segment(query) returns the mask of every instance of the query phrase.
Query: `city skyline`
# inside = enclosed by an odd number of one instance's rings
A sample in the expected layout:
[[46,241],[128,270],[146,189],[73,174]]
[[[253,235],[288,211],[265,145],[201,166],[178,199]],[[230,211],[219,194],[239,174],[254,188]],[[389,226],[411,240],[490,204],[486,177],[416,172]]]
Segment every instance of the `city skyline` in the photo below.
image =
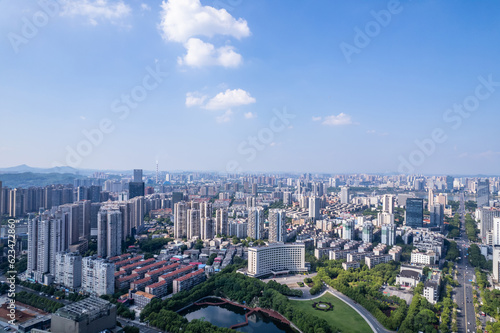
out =
[[[495,14],[500,5],[492,1],[477,3],[454,3],[378,1],[359,4],[336,2],[299,3],[292,7],[283,2],[170,0],[154,4],[137,1],[74,1],[58,0],[41,5],[35,1],[0,2],[0,33],[6,37],[0,40],[4,60],[0,65],[0,115],[5,139],[0,143],[0,168],[23,164],[46,168],[66,164],[79,169],[152,170],[157,160],[162,170],[189,170],[231,172],[391,173],[473,175],[495,175],[500,165],[500,152],[496,143],[500,77],[496,64],[500,48],[495,42],[500,26]],[[193,18],[201,16],[207,17],[203,24]]]

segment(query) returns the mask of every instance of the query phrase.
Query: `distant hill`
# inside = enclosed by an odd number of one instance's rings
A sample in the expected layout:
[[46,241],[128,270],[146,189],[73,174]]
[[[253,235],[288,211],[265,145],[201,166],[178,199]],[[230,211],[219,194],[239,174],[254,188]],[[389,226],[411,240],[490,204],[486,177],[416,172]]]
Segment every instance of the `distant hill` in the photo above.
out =
[[0,168],[0,173],[24,173],[28,172],[35,173],[65,173],[78,174],[82,172],[77,169],[71,167],[63,166],[65,167],[42,168],[31,167],[25,164],[6,168]]
[[82,176],[74,174],[68,173],[43,173],[24,172],[20,173],[0,173],[0,181],[2,181],[2,186],[5,187],[15,188],[17,187],[26,188],[32,186],[38,186],[42,187],[47,185],[58,184],[73,184],[74,180],[78,178],[82,178]]

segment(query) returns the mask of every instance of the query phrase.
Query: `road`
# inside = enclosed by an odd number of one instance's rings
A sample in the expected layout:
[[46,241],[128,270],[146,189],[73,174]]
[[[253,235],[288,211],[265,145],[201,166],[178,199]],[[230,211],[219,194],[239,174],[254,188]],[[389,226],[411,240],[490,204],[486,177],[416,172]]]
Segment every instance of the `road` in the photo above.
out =
[[467,250],[470,244],[465,229],[465,215],[464,196],[462,192],[460,199],[460,205],[459,210],[461,225],[461,238],[457,242],[460,252],[461,259],[457,263],[458,280],[461,285],[455,289],[455,300],[461,312],[457,316],[457,323],[459,332],[476,332],[476,319],[473,301],[473,287],[470,281],[475,281],[475,271],[468,261]]
[[375,333],[393,333],[393,331],[388,330],[383,327],[375,318],[370,312],[360,305],[348,297],[339,292],[331,287],[327,285],[323,282],[324,290],[321,294],[316,295],[312,296],[309,293],[305,294],[300,298],[293,297],[289,297],[289,299],[294,300],[307,300],[314,299],[320,297],[325,293],[328,292],[335,296],[341,300],[352,308],[365,319]]
[[141,324],[138,320],[134,320],[132,321],[118,316],[117,321],[119,321],[122,325],[122,327],[129,326],[134,326],[140,329],[140,333],[158,333],[163,331],[150,327],[142,323]]

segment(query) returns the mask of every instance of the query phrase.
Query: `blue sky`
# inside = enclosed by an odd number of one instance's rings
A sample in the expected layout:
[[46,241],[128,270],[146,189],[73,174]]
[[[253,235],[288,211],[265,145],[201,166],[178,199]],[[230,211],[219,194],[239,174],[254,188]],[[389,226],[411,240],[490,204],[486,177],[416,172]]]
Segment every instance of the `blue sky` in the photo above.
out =
[[[21,164],[42,167],[65,165],[81,168],[113,169],[154,168],[157,159],[161,170],[280,171],[343,173],[366,172],[395,172],[441,174],[499,174],[500,158],[499,136],[500,74],[500,4],[495,1],[349,1],[171,0],[167,1],[111,0],[46,0],[45,11],[38,1],[2,0],[0,4],[0,168]],[[123,95],[132,96],[133,108],[124,103]],[[452,106],[465,104],[466,110],[459,113]],[[278,118],[285,112],[291,116]],[[86,137],[84,131],[95,136]]]

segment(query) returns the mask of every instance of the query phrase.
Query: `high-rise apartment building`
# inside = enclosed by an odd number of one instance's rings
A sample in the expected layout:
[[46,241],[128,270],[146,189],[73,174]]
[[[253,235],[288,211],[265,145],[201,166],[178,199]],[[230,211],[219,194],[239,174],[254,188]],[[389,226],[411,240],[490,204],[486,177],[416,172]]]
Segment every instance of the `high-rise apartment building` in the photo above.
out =
[[348,240],[353,240],[355,236],[355,220],[353,219],[349,219],[351,220],[347,220],[343,223],[343,227],[342,238]]
[[381,243],[391,246],[395,244],[396,232],[396,225],[394,224],[385,224],[381,226]]
[[179,239],[186,237],[187,237],[187,215],[188,207],[186,202],[182,201],[177,203],[176,203],[174,207],[175,212],[174,223],[174,238]]
[[221,208],[216,210],[216,216],[215,233],[216,235],[220,234],[221,235],[228,235],[228,213],[227,209]]
[[122,213],[119,208],[120,207],[112,205],[114,206],[103,206],[98,213],[98,229],[97,242],[98,246],[97,251],[97,255],[103,258],[116,256],[121,254],[121,248],[123,232],[122,233],[123,223]]
[[392,195],[387,195],[387,194],[382,197],[382,212],[386,212],[390,214],[393,214],[394,212],[394,196]]
[[115,265],[103,259],[95,257],[86,257],[82,259],[82,289],[89,293],[99,296],[107,294],[113,294],[115,289],[115,283],[114,279]]
[[310,197],[309,200],[309,217],[314,221],[316,221],[320,216],[321,199],[318,197]]
[[372,243],[373,241],[373,235],[374,227],[372,223],[370,222],[366,222],[365,224],[364,222],[362,233],[362,241],[365,243]]
[[348,204],[349,202],[349,198],[350,194],[349,187],[347,186],[343,186],[342,188],[341,186],[340,196],[340,200],[342,204]]
[[269,242],[273,243],[276,242],[286,242],[286,212],[281,209],[269,209]]
[[82,273],[82,259],[81,255],[77,252],[68,252],[64,251],[56,254],[55,277],[55,283],[63,286],[71,290],[81,287]]
[[261,239],[263,234],[264,228],[264,211],[262,207],[253,207],[248,210],[248,237],[255,239]]

